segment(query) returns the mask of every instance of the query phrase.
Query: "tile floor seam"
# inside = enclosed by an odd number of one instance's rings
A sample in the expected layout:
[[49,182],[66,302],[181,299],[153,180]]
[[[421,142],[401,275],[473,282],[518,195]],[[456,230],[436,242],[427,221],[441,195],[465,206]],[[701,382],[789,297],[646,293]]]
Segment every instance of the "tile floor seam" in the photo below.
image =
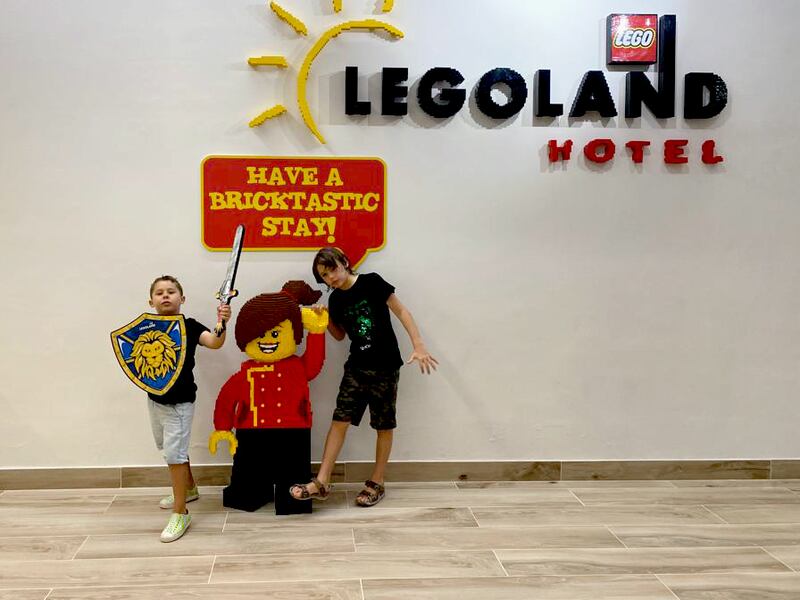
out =
[[[224,559],[256,557],[271,558],[293,558],[302,559],[306,557],[315,557],[324,556],[333,557],[342,556],[349,557],[357,555],[372,558],[387,554],[396,554],[401,555],[427,553],[439,555],[443,553],[484,553],[492,552],[492,548],[437,548],[422,550],[413,548],[405,550],[378,550],[358,553],[329,551],[325,552],[305,552],[289,551],[264,553],[230,554],[216,555]],[[179,555],[171,558],[194,558],[211,555]],[[509,550],[527,550],[540,548],[509,548]],[[125,558],[115,557],[113,560],[125,560]],[[139,558],[161,558],[158,556],[151,557],[136,557]],[[103,558],[98,558],[93,560],[112,560]],[[47,559],[53,561],[64,562],[57,559]],[[565,547],[556,547],[560,549]]]
[[352,541],[353,545],[353,551],[354,553],[358,553],[358,549],[355,537],[355,528],[353,527],[354,528],[350,528]]
[[627,549],[631,548],[626,544],[612,531],[611,526],[607,525],[604,525],[605,527],[614,538],[617,539],[622,546]]
[[119,494],[114,494],[108,505],[103,511],[104,512],[100,513],[105,515],[108,514],[108,513],[114,502],[117,498]]
[[509,574],[506,569],[501,559],[500,560],[495,549],[491,549],[492,553],[495,558],[503,571],[506,577],[509,577]]
[[78,548],[73,555],[70,560],[75,560],[80,551],[88,541],[90,535],[87,535],[81,544]]
[[661,579],[658,574],[654,574],[655,579],[662,585],[664,586],[664,588],[678,600],[680,600],[679,596],[663,581]]
[[[356,576],[349,576],[351,577],[337,578],[326,577],[322,578],[292,579],[256,579],[221,581],[215,582],[209,585],[219,586],[230,584],[263,584],[310,583],[317,583],[322,581],[329,582],[349,582],[360,581],[362,578]],[[415,576],[401,576],[364,578],[366,581],[379,581],[389,579],[416,580],[420,578]],[[460,575],[451,577],[434,577],[437,579],[461,579]],[[479,577],[488,578],[497,576],[478,575],[473,577]],[[149,585],[148,587],[158,587],[164,584]],[[108,586],[83,586],[86,587],[110,587]],[[206,584],[197,584],[201,586]],[[136,586],[140,588],[145,586]]]
[[211,566],[207,582],[208,585],[210,585],[213,574],[214,569],[216,562],[217,557],[216,553],[213,557]]
[[225,511],[225,516],[223,520],[221,531],[222,534],[223,532],[224,534],[230,512],[229,511]]
[[471,506],[466,507],[474,521],[476,526],[480,529],[481,526]]
[[44,598],[43,600],[47,600],[50,596],[54,590],[56,588],[50,588],[47,594]]
[[770,552],[763,546],[756,546],[772,558],[785,566],[793,573],[797,573],[798,571],[776,556]]
[[721,521],[722,523],[730,525],[732,524],[724,519],[723,517],[712,510],[706,505],[701,503],[700,507],[702,508],[713,516]]
[[721,576],[729,575],[733,576],[738,575],[792,575],[793,572],[781,571],[772,571],[763,569],[757,570],[728,570],[688,571],[677,571],[653,573],[631,573],[635,575],[650,574],[658,576],[701,576],[712,575]]
[[581,505],[581,506],[586,507],[586,505],[571,488],[568,488],[568,490],[578,501]]
[[363,584],[363,579],[361,578],[359,578],[359,585],[361,593],[361,599],[364,600],[365,600],[365,594]]

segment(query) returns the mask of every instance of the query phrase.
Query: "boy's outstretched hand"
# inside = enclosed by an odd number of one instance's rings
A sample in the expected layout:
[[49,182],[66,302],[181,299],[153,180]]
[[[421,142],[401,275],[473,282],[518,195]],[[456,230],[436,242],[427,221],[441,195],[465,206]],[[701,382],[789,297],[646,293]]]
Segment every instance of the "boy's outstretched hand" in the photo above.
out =
[[410,364],[415,361],[418,361],[421,372],[425,374],[430,374],[432,370],[436,370],[438,363],[436,359],[429,354],[427,350],[424,347],[420,349],[415,349],[412,353],[406,364]]
[[218,322],[226,323],[230,320],[232,312],[229,304],[220,304],[217,308],[217,316]]

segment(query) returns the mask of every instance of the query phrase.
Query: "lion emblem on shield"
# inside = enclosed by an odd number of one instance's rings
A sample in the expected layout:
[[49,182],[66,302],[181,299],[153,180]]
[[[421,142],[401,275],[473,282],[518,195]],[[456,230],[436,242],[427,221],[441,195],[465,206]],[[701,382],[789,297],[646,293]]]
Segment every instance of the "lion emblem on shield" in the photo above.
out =
[[140,335],[134,343],[131,356],[134,360],[134,367],[140,378],[157,379],[164,376],[171,371],[175,370],[177,362],[176,342],[164,332],[157,329]]

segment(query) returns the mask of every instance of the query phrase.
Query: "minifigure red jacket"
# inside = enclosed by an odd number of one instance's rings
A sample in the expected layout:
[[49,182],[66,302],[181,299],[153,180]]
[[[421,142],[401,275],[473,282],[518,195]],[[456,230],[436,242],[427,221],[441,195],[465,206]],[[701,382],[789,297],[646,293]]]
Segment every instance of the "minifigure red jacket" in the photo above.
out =
[[312,427],[312,412],[310,403],[308,382],[319,374],[325,358],[325,333],[308,333],[306,340],[306,350],[302,356],[294,355],[273,363],[249,360],[242,363],[240,370],[228,379],[219,392],[214,413],[214,426],[216,430],[247,429],[306,428]]

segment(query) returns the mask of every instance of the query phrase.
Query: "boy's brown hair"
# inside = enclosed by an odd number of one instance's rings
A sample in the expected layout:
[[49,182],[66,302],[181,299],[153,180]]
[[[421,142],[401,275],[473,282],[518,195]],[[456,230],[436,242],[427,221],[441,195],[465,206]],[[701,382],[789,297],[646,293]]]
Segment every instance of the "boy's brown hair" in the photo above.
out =
[[184,292],[182,286],[178,280],[174,276],[168,275],[162,275],[153,281],[150,287],[149,297],[152,298],[153,292],[157,284],[162,281],[168,281],[174,284],[177,288],[181,296],[184,296]]
[[348,273],[352,274],[354,273],[350,266],[350,262],[346,255],[339,249],[335,247],[324,247],[318,251],[314,259],[312,266],[313,275],[317,283],[324,283],[324,281],[318,272],[318,267],[320,265],[329,269],[336,269],[339,264],[345,267]]

